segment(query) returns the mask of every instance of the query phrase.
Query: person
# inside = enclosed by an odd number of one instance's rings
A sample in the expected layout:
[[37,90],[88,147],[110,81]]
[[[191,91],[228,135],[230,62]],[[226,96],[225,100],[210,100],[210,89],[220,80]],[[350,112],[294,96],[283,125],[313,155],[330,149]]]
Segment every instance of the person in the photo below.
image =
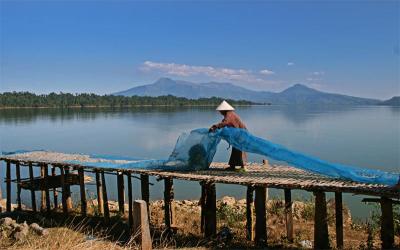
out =
[[[235,110],[229,103],[224,100],[216,109],[218,111],[224,116],[223,120],[220,123],[212,125],[209,131],[212,132],[219,128],[228,127],[232,127],[244,129],[247,129],[245,125],[240,118],[234,111]],[[229,161],[229,170],[235,170],[235,166],[240,166],[244,171],[247,158],[246,153],[241,151],[233,146],[231,154]]]

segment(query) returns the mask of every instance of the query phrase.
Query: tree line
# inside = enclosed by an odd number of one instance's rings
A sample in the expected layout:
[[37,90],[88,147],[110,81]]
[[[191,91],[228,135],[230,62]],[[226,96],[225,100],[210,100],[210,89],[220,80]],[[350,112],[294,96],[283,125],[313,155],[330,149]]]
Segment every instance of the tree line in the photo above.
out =
[[[165,96],[152,97],[148,96],[131,96],[99,95],[91,93],[78,93],[80,94],[62,93],[38,94],[27,92],[5,92],[0,94],[0,107],[56,107],[60,108],[71,107],[115,107],[138,106],[210,106],[214,106],[219,104],[224,99],[216,97],[207,98],[191,99],[169,95]],[[234,105],[248,105],[257,104],[252,102],[243,100],[226,100]]]

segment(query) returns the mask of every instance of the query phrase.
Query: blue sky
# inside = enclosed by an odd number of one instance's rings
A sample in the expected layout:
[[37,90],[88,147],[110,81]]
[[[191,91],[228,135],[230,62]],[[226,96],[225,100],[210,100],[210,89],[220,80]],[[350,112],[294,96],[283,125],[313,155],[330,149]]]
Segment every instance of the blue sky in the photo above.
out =
[[232,82],[251,89],[279,91],[295,83],[302,83],[321,90],[384,99],[400,94],[399,57],[400,1],[331,1],[327,2],[309,1],[266,2],[258,1],[213,2],[157,1],[144,2],[124,1],[0,1],[0,53],[0,91],[26,90],[38,93],[59,92],[78,92],[111,93],[138,85],[150,83],[162,76],[199,82],[208,81]]

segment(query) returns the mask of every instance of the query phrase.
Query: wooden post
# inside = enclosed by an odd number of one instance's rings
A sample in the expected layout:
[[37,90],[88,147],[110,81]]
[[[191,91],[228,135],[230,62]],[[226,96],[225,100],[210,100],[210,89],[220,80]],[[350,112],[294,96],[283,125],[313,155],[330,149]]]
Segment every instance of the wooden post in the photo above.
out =
[[108,204],[108,200],[106,184],[105,178],[104,171],[101,171],[102,189],[103,196],[104,212],[104,218],[106,223],[108,223],[109,222],[110,216]]
[[80,186],[80,190],[81,206],[81,212],[82,216],[86,216],[87,214],[87,205],[86,194],[84,178],[84,170],[82,167],[78,169],[79,182]]
[[140,174],[141,184],[141,194],[142,200],[144,200],[146,202],[148,211],[147,212],[150,220],[149,202],[150,202],[149,182],[149,176],[147,175],[142,174],[141,176]]
[[173,197],[174,199],[173,186],[173,179],[169,178],[165,178],[164,181],[164,210],[165,218],[164,216],[165,221],[165,225],[168,231],[169,230],[171,229],[171,225],[173,221],[172,203]]
[[335,192],[335,208],[336,228],[336,245],[337,249],[343,249],[343,243],[344,245],[343,238],[343,210],[342,197],[342,193],[340,192]]
[[11,211],[11,162],[9,161],[7,161],[6,166],[6,201],[6,211],[9,212]]
[[66,179],[64,170],[63,166],[60,166],[60,172],[62,192],[62,205],[63,213],[66,214],[68,213],[67,202],[66,188],[65,179]]
[[66,202],[68,212],[71,212],[73,208],[73,206],[70,187],[69,181],[70,177],[70,167],[68,166],[66,166],[64,172],[65,170],[65,184]]
[[201,233],[204,233],[205,214],[206,206],[205,207],[206,193],[207,195],[206,189],[207,187],[205,182],[200,182],[201,188],[201,195],[199,203],[201,207],[201,223],[200,227]]
[[316,191],[314,192],[315,198],[315,207],[314,230],[314,248],[317,249],[330,249],[328,230],[327,216],[326,197],[325,193],[322,191]]
[[380,202],[381,208],[381,233],[382,249],[391,249],[393,248],[394,240],[394,226],[393,213],[393,209],[392,200],[384,197],[382,197]]
[[98,202],[98,211],[99,215],[103,215],[104,213],[104,207],[103,194],[103,190],[101,178],[99,170],[96,169],[95,171],[96,181],[97,198]]
[[33,171],[33,167],[31,162],[29,162],[29,173],[31,185],[31,199],[32,211],[35,212],[37,211],[36,202],[35,190],[33,188],[33,182],[34,178]]
[[255,212],[256,216],[255,227],[255,240],[256,244],[261,245],[267,245],[267,238],[266,217],[266,188],[264,187],[255,187]]
[[128,215],[129,227],[132,233],[134,229],[133,226],[133,197],[132,186],[131,173],[127,172],[129,173],[126,173],[127,178],[128,192]]
[[147,205],[145,201],[141,200],[136,200],[133,205],[134,214],[134,235],[139,235],[141,248],[143,250],[148,250],[152,249],[152,243],[151,239],[149,223],[147,211]]
[[[53,188],[53,197],[54,209],[56,210],[58,207],[58,193],[57,188]],[[52,165],[51,170],[51,172],[52,176],[56,176],[56,170],[55,166]]]
[[[41,202],[40,211],[43,212],[45,211],[46,207],[46,194],[43,186],[40,187],[41,191]],[[44,166],[42,165],[40,165],[40,176],[41,180],[44,180],[45,176],[44,178],[44,171],[45,173]]]
[[122,172],[117,172],[117,181],[118,199],[119,212],[122,216],[124,213],[125,195],[124,182],[124,177]]
[[[20,163],[18,162],[16,162],[16,172],[17,188],[17,200],[18,210],[22,210],[21,193],[21,180],[20,167]],[[0,198],[1,200],[1,196]]]
[[293,222],[292,207],[291,190],[289,189],[284,189],[285,205],[285,218],[286,224],[287,238],[289,242],[293,242]]
[[246,236],[247,240],[253,240],[254,235],[253,216],[253,204],[254,200],[253,196],[254,192],[254,187],[252,186],[247,186],[246,199]]
[[46,164],[43,166],[44,170],[44,177],[45,189],[46,205],[46,211],[49,212],[51,211],[50,193],[48,186],[49,173],[48,172],[48,165]]
[[210,237],[216,235],[217,228],[216,209],[216,188],[214,183],[207,183],[204,185],[205,189],[204,210],[204,233],[205,237]]

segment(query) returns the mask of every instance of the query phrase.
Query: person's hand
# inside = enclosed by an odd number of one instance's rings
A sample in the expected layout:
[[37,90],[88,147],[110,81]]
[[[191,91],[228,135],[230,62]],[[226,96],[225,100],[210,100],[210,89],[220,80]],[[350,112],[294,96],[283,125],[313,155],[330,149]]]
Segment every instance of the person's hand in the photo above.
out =
[[217,127],[214,125],[211,127],[210,126],[209,132],[214,132],[215,131]]

